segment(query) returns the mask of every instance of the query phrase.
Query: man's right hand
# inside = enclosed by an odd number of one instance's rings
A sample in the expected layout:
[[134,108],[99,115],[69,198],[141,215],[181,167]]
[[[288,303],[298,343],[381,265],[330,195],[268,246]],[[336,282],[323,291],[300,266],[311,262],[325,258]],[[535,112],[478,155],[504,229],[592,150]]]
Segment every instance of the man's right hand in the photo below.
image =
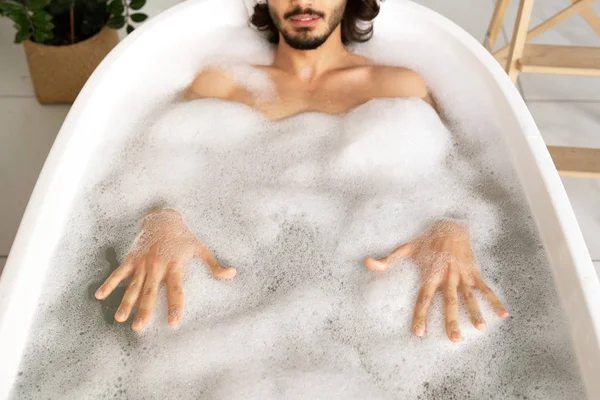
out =
[[135,241],[123,264],[114,271],[97,291],[95,295],[97,299],[105,299],[125,279],[132,278],[114,318],[119,322],[124,322],[130,317],[134,304],[139,306],[131,329],[138,331],[146,326],[155,307],[159,288],[163,281],[166,281],[167,288],[168,316],[168,325],[175,326],[180,322],[183,314],[184,295],[183,288],[184,265],[191,260],[198,258],[205,262],[214,277],[222,279],[233,279],[237,273],[236,268],[223,268],[208,248],[189,230],[180,214],[172,209],[161,209],[150,213],[144,217],[142,231]]

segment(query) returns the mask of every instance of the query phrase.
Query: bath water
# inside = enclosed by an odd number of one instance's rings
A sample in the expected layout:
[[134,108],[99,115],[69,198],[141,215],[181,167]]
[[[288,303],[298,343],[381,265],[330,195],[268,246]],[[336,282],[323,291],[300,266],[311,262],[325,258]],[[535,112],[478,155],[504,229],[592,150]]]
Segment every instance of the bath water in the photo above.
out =
[[[416,99],[375,99],[339,116],[307,113],[272,123],[247,106],[218,100],[166,101],[160,112],[147,115],[118,141],[105,143],[97,152],[50,269],[11,398],[244,399],[381,399],[502,398],[575,399],[585,397],[571,341],[540,237],[501,139],[501,121],[495,120],[484,90],[445,60],[446,70],[439,72],[432,57],[415,48],[396,58],[381,50],[390,44],[377,39],[354,50],[384,63],[409,66],[424,74],[441,106],[443,122],[428,104]],[[112,319],[126,286],[119,287],[106,301],[95,301],[93,293],[123,258],[139,231],[142,215],[157,207],[171,207],[181,212],[191,230],[207,245],[224,265],[238,268],[235,280],[223,281],[212,278],[203,264],[195,261],[186,267],[184,316],[180,327],[168,327],[164,287],[150,325],[139,334]],[[435,298],[424,339],[411,335],[411,320],[419,283],[418,271],[410,260],[400,261],[386,273],[369,272],[362,263],[365,256],[380,257],[419,234],[437,218],[455,217],[468,223],[483,277],[506,305],[512,316],[501,321],[477,292],[488,327],[482,333],[474,329],[461,305],[462,344],[453,344],[446,338],[441,293]],[[258,91],[269,84],[236,61],[229,70]],[[235,45],[222,51],[233,55]]]

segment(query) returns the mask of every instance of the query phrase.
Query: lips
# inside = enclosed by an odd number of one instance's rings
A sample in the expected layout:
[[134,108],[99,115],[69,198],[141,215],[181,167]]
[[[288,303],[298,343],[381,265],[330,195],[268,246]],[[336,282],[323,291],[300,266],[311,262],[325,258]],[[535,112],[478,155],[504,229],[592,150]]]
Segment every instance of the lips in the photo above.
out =
[[312,26],[316,24],[320,18],[319,16],[312,14],[299,14],[301,15],[296,15],[290,18],[290,19],[295,26],[300,27],[305,27]]

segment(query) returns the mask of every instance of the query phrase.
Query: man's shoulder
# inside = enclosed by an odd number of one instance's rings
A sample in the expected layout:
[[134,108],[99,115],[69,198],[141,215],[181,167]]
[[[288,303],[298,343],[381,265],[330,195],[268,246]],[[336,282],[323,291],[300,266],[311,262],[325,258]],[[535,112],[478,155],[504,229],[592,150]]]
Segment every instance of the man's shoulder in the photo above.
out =
[[381,97],[417,97],[423,99],[429,98],[429,91],[428,86],[424,78],[417,72],[407,68],[392,66],[387,66],[375,65],[370,67],[371,80],[375,89],[381,94]]
[[372,68],[374,73],[376,73],[386,79],[393,80],[413,80],[421,82],[424,82],[424,78],[416,71],[408,68],[396,66],[380,65],[374,65],[370,68]]
[[192,83],[188,88],[186,94],[186,98],[212,98],[229,99],[237,87],[237,83],[232,75],[223,69],[215,67],[207,68],[198,73]]

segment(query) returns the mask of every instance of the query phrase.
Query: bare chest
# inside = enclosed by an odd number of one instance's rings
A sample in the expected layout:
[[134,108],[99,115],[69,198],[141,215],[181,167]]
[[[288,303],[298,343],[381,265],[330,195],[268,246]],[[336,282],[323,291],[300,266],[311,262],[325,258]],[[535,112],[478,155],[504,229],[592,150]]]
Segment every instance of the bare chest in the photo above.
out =
[[344,85],[340,84],[323,86],[312,90],[291,86],[283,85],[277,86],[273,95],[263,98],[247,98],[244,102],[273,120],[283,119],[307,112],[316,112],[330,114],[342,114],[378,96],[367,84],[349,84]]

